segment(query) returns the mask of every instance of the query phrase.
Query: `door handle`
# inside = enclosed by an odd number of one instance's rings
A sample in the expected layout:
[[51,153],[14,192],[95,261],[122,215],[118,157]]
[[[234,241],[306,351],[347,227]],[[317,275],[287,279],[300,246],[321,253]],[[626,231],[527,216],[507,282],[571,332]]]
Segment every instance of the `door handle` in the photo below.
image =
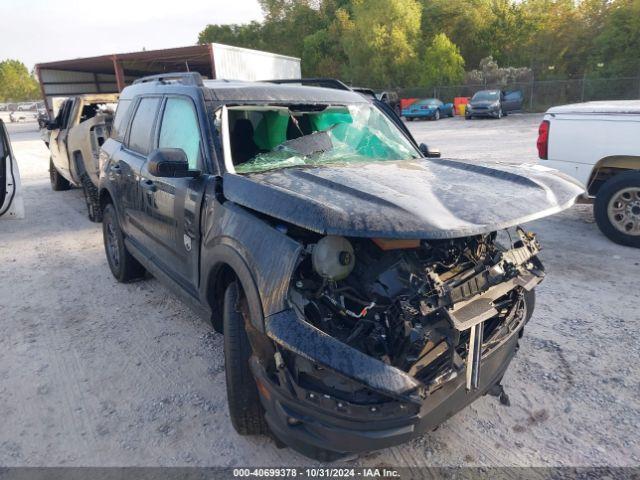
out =
[[152,180],[146,179],[142,179],[140,182],[140,187],[148,193],[152,193],[154,192],[158,189],[157,188],[155,184]]

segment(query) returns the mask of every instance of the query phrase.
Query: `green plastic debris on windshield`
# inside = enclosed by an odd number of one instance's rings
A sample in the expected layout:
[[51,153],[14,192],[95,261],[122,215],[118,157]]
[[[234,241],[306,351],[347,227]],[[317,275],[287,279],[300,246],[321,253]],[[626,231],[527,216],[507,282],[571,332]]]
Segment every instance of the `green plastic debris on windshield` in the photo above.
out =
[[312,125],[316,131],[323,131],[328,129],[338,124],[343,123],[352,123],[353,119],[348,111],[342,112],[325,112],[310,116],[310,121]]
[[271,150],[287,140],[287,128],[289,120],[289,116],[279,111],[266,111],[257,126],[253,138],[256,145],[262,150]]
[[[288,117],[280,111],[263,111],[254,135],[254,142],[262,151],[248,161],[235,165],[235,173],[253,173],[299,166],[317,166],[327,164],[345,164],[418,158],[419,154],[411,143],[391,121],[373,106],[367,104],[329,109],[322,112],[296,112]],[[311,144],[315,132],[325,132],[330,140],[328,147],[321,147],[326,151],[316,151],[306,155],[301,152],[306,150],[300,145],[307,140]],[[299,134],[289,139],[286,138],[292,125],[298,130]],[[268,141],[258,141],[258,129],[265,134]],[[295,145],[286,141],[295,139]],[[270,146],[275,142],[280,140],[279,144]]]

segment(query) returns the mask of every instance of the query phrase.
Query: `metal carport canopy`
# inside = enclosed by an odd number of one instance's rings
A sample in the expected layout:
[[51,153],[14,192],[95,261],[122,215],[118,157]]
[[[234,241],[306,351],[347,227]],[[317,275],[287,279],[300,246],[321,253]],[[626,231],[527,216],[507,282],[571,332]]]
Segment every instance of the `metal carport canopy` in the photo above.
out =
[[207,78],[215,78],[212,46],[208,44],[166,49],[114,54],[36,64],[36,70],[43,97],[47,102],[47,106],[50,111],[52,107],[51,98],[70,96],[89,93],[117,93],[137,78],[148,75],[179,71],[196,71]]

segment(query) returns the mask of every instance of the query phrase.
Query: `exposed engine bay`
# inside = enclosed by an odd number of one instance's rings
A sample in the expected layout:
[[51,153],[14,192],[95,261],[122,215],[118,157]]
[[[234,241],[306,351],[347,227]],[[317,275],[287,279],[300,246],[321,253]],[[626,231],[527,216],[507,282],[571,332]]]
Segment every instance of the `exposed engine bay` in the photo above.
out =
[[336,236],[326,236],[308,244],[296,272],[290,291],[290,302],[300,315],[315,327],[357,350],[406,372],[423,383],[428,391],[433,391],[465,371],[467,389],[476,389],[481,358],[523,325],[527,319],[526,297],[544,277],[543,268],[536,256],[540,249],[534,235],[519,228],[513,233],[506,231],[500,232],[502,243],[511,245],[507,248],[501,246],[497,233],[445,240],[348,239]]

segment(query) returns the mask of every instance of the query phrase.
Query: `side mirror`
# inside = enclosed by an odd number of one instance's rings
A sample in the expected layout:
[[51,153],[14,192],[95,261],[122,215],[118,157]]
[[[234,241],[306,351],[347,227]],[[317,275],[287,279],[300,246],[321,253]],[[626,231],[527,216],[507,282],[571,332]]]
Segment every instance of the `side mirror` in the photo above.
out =
[[419,148],[424,157],[429,158],[440,158],[441,156],[439,149],[435,148],[430,148],[424,143],[419,144]]
[[47,130],[53,130],[58,129],[58,126],[56,122],[54,121],[46,121],[46,123],[45,125]]
[[188,160],[185,153],[182,149],[174,148],[163,148],[152,151],[148,158],[147,167],[150,174],[156,177],[175,178],[196,177],[201,172],[194,170],[189,170]]

